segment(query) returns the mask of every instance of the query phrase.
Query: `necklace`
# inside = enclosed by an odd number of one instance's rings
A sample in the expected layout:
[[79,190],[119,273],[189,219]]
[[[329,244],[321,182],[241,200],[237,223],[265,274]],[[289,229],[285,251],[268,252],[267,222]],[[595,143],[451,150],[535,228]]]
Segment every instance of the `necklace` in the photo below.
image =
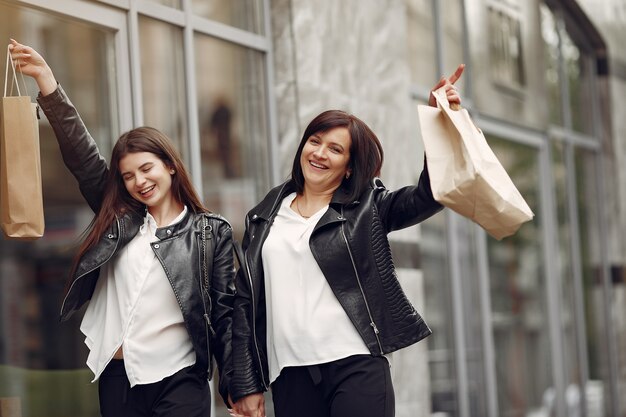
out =
[[309,217],[311,216],[304,216],[301,212],[299,208],[299,200],[298,195],[295,200],[296,209],[299,215],[304,218],[307,219],[311,218]]

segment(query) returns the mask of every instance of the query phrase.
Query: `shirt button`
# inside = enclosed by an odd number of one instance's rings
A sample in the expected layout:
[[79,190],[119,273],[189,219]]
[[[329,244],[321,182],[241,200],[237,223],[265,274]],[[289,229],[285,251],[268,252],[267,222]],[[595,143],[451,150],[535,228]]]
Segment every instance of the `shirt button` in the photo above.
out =
[[339,220],[343,220],[344,219],[343,216],[341,216],[341,215],[336,218]]
[[161,246],[158,244],[154,244],[154,248],[157,249]]
[[109,234],[106,236],[110,239],[111,239],[115,236],[113,234]]
[[173,234],[171,233],[173,232],[169,229],[165,231],[167,232],[166,233],[169,235]]
[[254,214],[252,217],[253,221],[254,220],[259,216],[255,214]]

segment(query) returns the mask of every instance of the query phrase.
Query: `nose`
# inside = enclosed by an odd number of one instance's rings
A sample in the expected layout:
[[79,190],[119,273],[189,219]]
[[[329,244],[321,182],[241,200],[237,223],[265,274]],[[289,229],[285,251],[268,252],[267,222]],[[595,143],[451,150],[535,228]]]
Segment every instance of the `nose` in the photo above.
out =
[[313,154],[316,158],[321,159],[325,158],[326,154],[326,147],[325,145],[321,145],[316,148]]
[[135,179],[135,183],[137,187],[141,188],[141,187],[146,181],[145,176],[141,174],[136,174]]

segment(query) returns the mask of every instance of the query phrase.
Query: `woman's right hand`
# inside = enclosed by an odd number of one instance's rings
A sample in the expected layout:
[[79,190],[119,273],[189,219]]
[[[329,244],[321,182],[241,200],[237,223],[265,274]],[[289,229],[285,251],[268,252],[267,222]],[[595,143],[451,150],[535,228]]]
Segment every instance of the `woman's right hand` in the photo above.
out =
[[9,48],[16,70],[27,76],[34,78],[37,83],[42,95],[45,96],[55,91],[57,87],[57,82],[53,74],[51,69],[41,55],[31,47],[18,43],[15,39],[10,40]]
[[235,416],[255,417],[265,417],[265,412],[264,397],[262,393],[254,393],[246,396],[240,399],[234,404],[233,409]]

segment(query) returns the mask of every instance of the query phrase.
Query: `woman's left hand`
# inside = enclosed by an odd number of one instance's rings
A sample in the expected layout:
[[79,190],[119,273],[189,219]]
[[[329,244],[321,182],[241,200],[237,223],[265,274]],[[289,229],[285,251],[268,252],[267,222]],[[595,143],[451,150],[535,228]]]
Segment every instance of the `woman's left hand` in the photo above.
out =
[[445,86],[446,95],[449,103],[461,105],[461,98],[456,86],[454,85],[460,78],[465,68],[465,64],[460,64],[454,73],[448,78],[442,77],[436,85],[432,88],[431,93],[429,99],[429,105],[435,107],[437,106],[436,101],[432,93],[442,87]]

